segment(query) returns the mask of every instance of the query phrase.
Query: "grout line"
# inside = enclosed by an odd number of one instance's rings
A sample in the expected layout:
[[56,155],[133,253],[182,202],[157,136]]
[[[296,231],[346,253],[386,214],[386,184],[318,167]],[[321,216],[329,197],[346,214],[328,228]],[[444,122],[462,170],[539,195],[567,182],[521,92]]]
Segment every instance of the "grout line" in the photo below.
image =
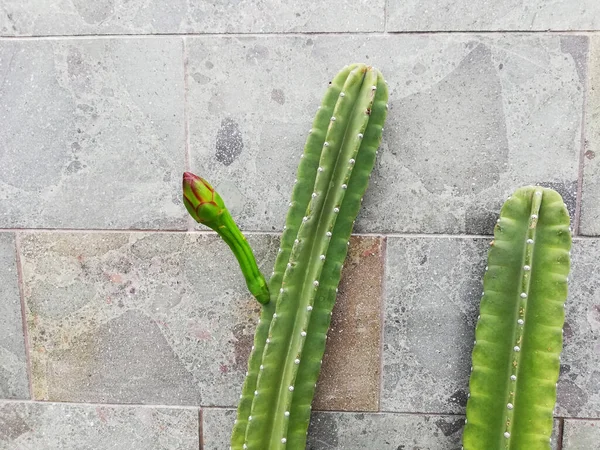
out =
[[199,439],[199,450],[203,450],[204,448],[204,442],[203,421],[203,411],[200,407],[198,410],[198,419],[199,423],[198,427]]
[[509,34],[518,35],[571,35],[600,34],[600,29],[562,30],[497,30],[489,29],[479,30],[427,30],[383,31],[316,31],[294,32],[225,32],[185,33],[169,32],[149,34],[122,34],[118,33],[74,35],[54,35],[18,36],[0,35],[0,40],[24,41],[39,40],[111,39],[119,38],[128,39],[146,39],[182,37],[269,37],[277,36],[282,37],[314,36],[319,35],[344,36],[378,36],[401,35],[477,35],[505,35]]
[[380,313],[379,360],[379,386],[377,404],[377,411],[381,411],[382,400],[383,396],[384,376],[384,341],[385,319],[387,276],[387,238],[384,236],[382,240],[382,247],[381,256],[383,264],[381,287]]
[[466,36],[481,35],[550,35],[599,35],[600,30],[589,29],[581,30],[453,30],[421,30],[387,31],[387,17],[384,18],[384,31],[340,31],[336,32],[326,31],[284,32],[231,32],[181,33],[171,32],[148,34],[121,34],[117,33],[77,35],[56,35],[16,36],[0,35],[0,40],[13,41],[64,40],[118,39],[154,39],[184,37],[252,37],[256,38],[265,37],[279,37],[324,36],[345,36],[349,37],[360,36],[380,37],[394,35],[422,36],[435,35],[462,35]]
[[16,256],[17,276],[21,311],[24,342],[26,361],[26,369],[28,380],[28,386],[30,398],[33,400],[34,398],[32,369],[31,352],[27,321],[25,300],[23,280],[23,273],[21,257],[20,232],[15,233],[15,248]]
[[588,98],[591,93],[589,90],[590,86],[590,78],[591,40],[588,39],[588,45],[586,57],[586,65],[585,76],[583,84],[583,99],[581,119],[581,125],[580,146],[578,172],[577,184],[576,203],[575,216],[573,222],[573,232],[574,236],[580,235],[581,216],[582,196],[585,158],[586,146],[586,128],[587,108]]
[[33,404],[56,405],[68,405],[86,407],[94,407],[96,406],[122,408],[134,407],[139,408],[164,409],[173,409],[198,410],[200,406],[186,405],[178,405],[138,403],[117,403],[95,402],[64,401],[56,400],[49,401],[39,400],[0,399],[0,403],[22,403]]
[[559,418],[557,445],[556,450],[562,450],[563,448],[564,427],[564,418]]

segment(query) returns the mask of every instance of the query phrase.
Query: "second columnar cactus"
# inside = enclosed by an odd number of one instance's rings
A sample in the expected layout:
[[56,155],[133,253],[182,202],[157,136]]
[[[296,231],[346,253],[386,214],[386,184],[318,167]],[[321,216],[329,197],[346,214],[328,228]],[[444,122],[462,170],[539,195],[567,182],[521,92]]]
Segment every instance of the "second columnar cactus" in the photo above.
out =
[[525,187],[516,191],[504,204],[494,232],[494,240],[490,248],[472,358],[472,369],[466,423],[463,436],[464,450],[549,450],[553,423],[553,411],[556,400],[556,384],[559,374],[559,358],[562,347],[562,329],[564,322],[564,305],[567,294],[567,277],[570,267],[571,234],[569,228],[569,214],[559,194],[552,190],[540,187]]

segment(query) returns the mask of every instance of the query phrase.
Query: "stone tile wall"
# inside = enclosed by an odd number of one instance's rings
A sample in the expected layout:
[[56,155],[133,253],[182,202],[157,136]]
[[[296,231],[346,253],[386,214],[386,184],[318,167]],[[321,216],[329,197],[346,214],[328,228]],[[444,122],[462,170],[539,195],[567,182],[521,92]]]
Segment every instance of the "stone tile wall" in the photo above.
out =
[[103,0],[3,0],[0,9],[0,449],[226,449],[259,307],[247,292],[233,257],[215,235],[191,224],[180,200],[180,173],[190,169],[212,181],[247,234],[265,274],[272,267],[298,161],[315,109],[331,76],[348,62],[363,61],[381,68],[390,86],[389,116],[374,173],[351,243],[317,392],[308,448],[312,450],[410,449],[455,450],[460,448],[472,345],[487,246],[501,203],[517,187],[534,182],[560,191],[571,213],[575,237],[553,444],[555,450],[600,450],[600,4],[595,0],[474,1],[458,0],[345,0],[340,3],[297,1]]

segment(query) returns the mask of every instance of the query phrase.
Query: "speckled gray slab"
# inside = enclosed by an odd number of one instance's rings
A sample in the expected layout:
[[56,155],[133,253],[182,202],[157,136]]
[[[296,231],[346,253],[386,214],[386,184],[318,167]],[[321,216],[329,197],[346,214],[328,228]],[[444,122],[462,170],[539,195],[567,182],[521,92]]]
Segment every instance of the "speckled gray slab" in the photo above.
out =
[[4,402],[0,401],[0,448],[8,450],[43,449],[82,450],[197,450],[199,446],[199,437],[198,410],[194,408],[157,408],[134,406],[117,406],[20,402]]
[[183,79],[183,47],[181,38],[147,38],[143,39],[0,40],[0,71],[3,79],[0,90],[0,227],[139,229],[185,228],[185,211],[179,197],[181,174],[184,168]]
[[561,358],[561,373],[558,386],[558,398],[557,415],[565,417],[600,418],[600,273],[598,264],[600,253],[600,239],[584,239],[575,241],[572,250],[572,269],[569,279],[569,295],[566,305],[566,317],[564,329],[564,348]]
[[23,326],[17,271],[15,241],[14,233],[0,232],[0,398],[12,398],[25,399],[30,397],[28,377],[26,367],[26,356],[24,343]]
[[383,384],[381,404],[383,411],[446,413],[464,413],[467,400],[469,372],[476,319],[478,310],[489,239],[411,238],[388,238],[386,273],[386,283],[383,361]]
[[574,213],[581,139],[581,122],[588,42],[585,36],[535,35],[401,35],[370,36],[334,35],[244,37],[188,37],[190,132],[192,168],[213,182],[245,229],[268,231],[282,228],[299,158],[314,115],[329,81],[346,63],[363,61],[380,67],[390,86],[389,114],[375,171],[355,229],[360,232],[480,233],[491,234],[494,216],[505,198],[519,186],[538,182],[558,190]]
[[563,445],[562,450],[590,450],[597,449],[600,444],[600,421],[582,420],[565,420],[564,425]]
[[[236,405],[244,375],[258,313],[258,303],[247,291],[241,272],[228,247],[213,234],[159,233],[25,233],[22,237],[24,291],[31,344],[34,398],[44,400],[121,403],[145,403],[185,405]],[[261,267],[271,267],[279,244],[274,237],[262,235],[249,238]]]
[[595,0],[536,0],[524,2],[520,0],[430,0],[426,1],[416,0],[389,0],[387,6],[387,31],[462,31],[513,30],[528,31],[537,30],[541,31],[552,30],[594,30],[600,28],[600,4]]
[[[463,416],[437,416],[379,413],[348,413],[316,412],[312,415],[307,446],[307,450],[362,450],[366,449],[393,450],[414,448],[432,450],[459,450],[464,420]],[[231,431],[235,417],[235,410],[203,409],[203,419],[204,450],[220,450],[228,448]]]
[[600,232],[600,37],[593,37],[590,42],[589,79],[587,92],[585,134],[585,145],[583,157],[583,181],[580,230],[580,234],[599,236]]
[[202,0],[172,0],[167,2],[158,0],[69,0],[62,2],[41,2],[33,0],[4,0],[0,14],[0,35],[62,35],[85,34],[144,34],[167,33],[251,33],[274,32],[350,32],[383,31],[385,0],[366,1],[362,0],[345,0],[334,5],[306,0],[262,0],[250,1],[228,0],[216,2],[209,2]]

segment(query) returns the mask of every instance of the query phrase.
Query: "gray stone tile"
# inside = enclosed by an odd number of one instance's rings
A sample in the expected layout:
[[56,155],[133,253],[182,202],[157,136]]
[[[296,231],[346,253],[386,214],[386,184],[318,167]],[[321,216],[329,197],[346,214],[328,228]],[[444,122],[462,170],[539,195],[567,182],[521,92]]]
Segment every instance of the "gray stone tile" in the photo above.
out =
[[203,450],[220,450],[229,448],[231,435],[236,417],[236,409],[222,409],[204,408],[202,411],[203,424],[202,422],[203,442]]
[[17,270],[15,242],[14,233],[0,232],[0,362],[0,398],[11,398],[24,399],[30,397],[23,329]]
[[600,418],[600,274],[598,270],[598,261],[600,253],[600,239],[584,239],[575,241],[572,250],[572,269],[569,279],[569,295],[566,305],[566,316],[564,330],[564,347],[561,359],[561,372],[558,387],[557,415],[565,417]]
[[175,0],[167,2],[156,0],[110,0],[94,1],[86,0],[56,3],[31,0],[6,0],[0,15],[0,35],[62,35],[85,34],[144,34],[167,33],[251,33],[274,32],[340,32],[383,31],[385,0],[366,2],[362,0],[346,0],[330,7],[322,3],[305,0],[288,1],[262,0],[247,2],[232,1],[209,2],[201,0]]
[[[121,403],[144,403],[190,405],[236,405],[245,372],[258,312],[258,304],[247,291],[239,268],[227,246],[213,234],[183,233],[25,233],[22,238],[24,289],[31,344],[34,398],[44,400]],[[270,235],[249,237],[261,267],[271,269],[279,242]]]
[[600,28],[600,4],[594,0],[560,0],[554,1],[536,0],[528,2],[513,0],[498,0],[491,2],[484,0],[430,0],[426,2],[415,0],[389,0],[387,7],[387,31],[440,31],[507,30],[538,31],[555,30],[592,30]]
[[186,215],[180,197],[180,177],[184,168],[183,83],[183,47],[180,38],[150,38],[145,39],[3,40],[0,45],[0,70],[4,80],[0,88],[0,143],[0,227],[71,228],[186,228]]
[[563,445],[562,450],[589,450],[597,448],[598,444],[600,441],[600,421],[582,420],[565,420],[564,425]]
[[584,235],[600,235],[600,38],[594,36],[590,42],[589,76],[586,107],[585,140],[585,145],[583,159],[583,181],[580,228],[579,232]]
[[199,437],[198,410],[194,408],[157,408],[134,406],[81,405],[25,402],[0,402],[0,448],[7,450],[42,449],[85,450],[197,450],[199,446]]
[[414,238],[388,238],[387,251],[383,362],[383,384],[381,406],[384,411],[441,413],[464,413],[467,398],[472,346],[489,239]]
[[[464,420],[464,416],[437,416],[379,413],[350,413],[316,412],[312,414],[306,450],[362,450],[370,448],[380,450],[393,450],[413,448],[432,450],[459,450]],[[235,410],[203,409],[203,421],[204,450],[220,450],[228,448],[231,431],[235,417]]]
[[282,228],[299,157],[316,109],[330,78],[345,64],[359,59],[378,66],[387,78],[390,89],[390,109],[378,162],[355,229],[360,232],[492,233],[493,220],[505,197],[522,185],[538,182],[559,190],[574,213],[577,186],[584,84],[586,75],[587,37],[578,36],[538,35],[400,35],[370,36],[334,35],[240,37],[201,37],[188,39],[189,68],[190,136],[193,169],[213,182],[245,229],[268,231]]

